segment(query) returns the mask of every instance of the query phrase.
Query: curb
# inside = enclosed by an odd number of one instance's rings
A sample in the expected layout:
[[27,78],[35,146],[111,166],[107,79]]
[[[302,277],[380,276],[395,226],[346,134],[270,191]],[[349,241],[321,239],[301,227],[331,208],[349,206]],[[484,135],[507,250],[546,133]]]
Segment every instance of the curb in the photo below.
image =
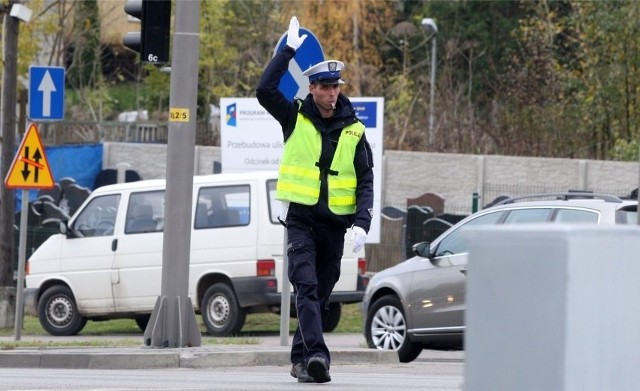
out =
[[[73,369],[139,369],[184,368],[199,369],[219,367],[289,365],[289,352],[280,350],[246,351],[195,351],[188,348],[179,348],[166,351],[135,349],[115,349],[108,348],[100,350],[94,349],[88,350],[84,349],[66,350],[30,350],[0,352],[0,368],[40,368]],[[399,362],[396,352],[366,349],[350,350],[342,350],[338,349],[331,352],[333,364],[395,364]]]

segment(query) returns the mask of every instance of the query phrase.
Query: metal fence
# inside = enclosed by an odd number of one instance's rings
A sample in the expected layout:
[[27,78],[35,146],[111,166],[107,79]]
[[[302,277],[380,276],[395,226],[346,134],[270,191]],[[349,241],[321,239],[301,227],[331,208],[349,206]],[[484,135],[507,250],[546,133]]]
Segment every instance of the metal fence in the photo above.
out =
[[[155,121],[129,122],[105,121],[101,122],[87,121],[60,121],[41,124],[39,128],[39,133],[43,143],[47,145],[92,144],[107,142],[133,142],[156,143],[166,143],[168,139],[168,123]],[[206,121],[199,121],[196,125],[196,145],[219,145],[219,134],[217,127]]]

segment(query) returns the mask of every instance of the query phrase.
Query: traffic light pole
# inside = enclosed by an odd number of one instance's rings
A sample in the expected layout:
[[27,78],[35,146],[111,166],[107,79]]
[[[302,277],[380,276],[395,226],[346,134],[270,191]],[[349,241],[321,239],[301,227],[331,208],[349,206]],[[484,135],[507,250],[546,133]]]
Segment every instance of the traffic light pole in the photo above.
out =
[[169,348],[201,346],[201,336],[192,303],[188,295],[192,201],[193,169],[195,142],[198,78],[200,0],[181,0],[176,3],[171,69],[169,133],[168,140],[166,174],[165,213],[161,290],[148,325],[144,334],[145,345],[153,347]]

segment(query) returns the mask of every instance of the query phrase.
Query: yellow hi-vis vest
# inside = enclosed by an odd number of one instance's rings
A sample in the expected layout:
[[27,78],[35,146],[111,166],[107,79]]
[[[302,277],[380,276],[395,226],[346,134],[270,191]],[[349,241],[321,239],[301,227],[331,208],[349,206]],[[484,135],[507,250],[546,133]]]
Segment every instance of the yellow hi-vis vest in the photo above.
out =
[[[316,164],[319,160],[322,147],[321,135],[308,118],[299,113],[297,117],[296,127],[285,143],[283,155],[280,165],[276,193],[276,200],[293,202],[305,205],[315,205],[318,201],[320,192],[321,176],[320,169]],[[342,130],[330,168],[333,173],[337,172],[337,175],[327,174],[328,196],[328,207],[334,214],[341,215],[355,214],[356,208],[356,196],[357,178],[353,162],[357,145],[365,131],[364,125],[360,121],[346,127]]]

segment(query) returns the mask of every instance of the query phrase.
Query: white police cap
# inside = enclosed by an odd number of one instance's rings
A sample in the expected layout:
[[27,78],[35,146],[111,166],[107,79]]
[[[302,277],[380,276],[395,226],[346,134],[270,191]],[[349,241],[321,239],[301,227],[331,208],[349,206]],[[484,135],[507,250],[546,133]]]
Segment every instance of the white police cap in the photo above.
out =
[[308,76],[310,84],[317,83],[328,85],[343,84],[346,84],[340,77],[340,73],[344,66],[343,62],[335,60],[327,60],[312,66],[301,74]]

